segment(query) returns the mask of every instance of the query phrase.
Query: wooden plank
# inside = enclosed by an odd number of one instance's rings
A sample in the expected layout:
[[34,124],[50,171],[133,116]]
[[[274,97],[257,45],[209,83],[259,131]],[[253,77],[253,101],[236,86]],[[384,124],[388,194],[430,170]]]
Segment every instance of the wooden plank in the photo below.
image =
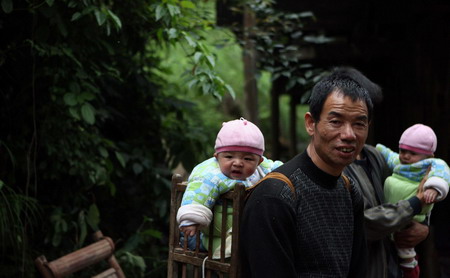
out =
[[168,268],[168,273],[167,277],[169,278],[178,277],[178,265],[174,264],[172,253],[174,249],[178,246],[179,238],[179,232],[176,228],[177,224],[176,217],[177,210],[178,212],[179,201],[177,197],[177,185],[182,183],[182,176],[178,174],[174,174],[172,178],[171,200],[170,203],[170,211],[169,228],[170,226],[169,235],[169,245]]
[[[202,266],[203,262],[203,258],[193,257],[185,254],[181,254],[173,253],[173,258],[175,262],[178,262],[190,264],[196,266]],[[229,263],[224,263],[217,261],[209,259],[207,259],[205,263],[205,268],[214,270],[227,273],[228,271],[229,273],[230,265]]]
[[232,242],[231,251],[232,255],[230,263],[230,278],[241,277],[240,259],[239,254],[240,254],[239,247],[240,224],[241,220],[241,213],[243,210],[245,199],[246,194],[245,190],[245,186],[242,184],[237,184],[233,190],[234,198],[233,207]]
[[115,269],[114,268],[110,268],[97,275],[91,277],[94,278],[119,278]]

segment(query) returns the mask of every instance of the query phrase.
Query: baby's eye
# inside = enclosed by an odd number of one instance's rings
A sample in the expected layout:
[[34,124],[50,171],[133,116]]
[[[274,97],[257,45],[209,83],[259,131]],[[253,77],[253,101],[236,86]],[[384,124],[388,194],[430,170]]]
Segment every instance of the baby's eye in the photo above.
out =
[[228,159],[231,159],[232,157],[232,155],[225,155],[224,157]]
[[250,157],[243,158],[247,161],[254,161],[255,159],[251,157]]

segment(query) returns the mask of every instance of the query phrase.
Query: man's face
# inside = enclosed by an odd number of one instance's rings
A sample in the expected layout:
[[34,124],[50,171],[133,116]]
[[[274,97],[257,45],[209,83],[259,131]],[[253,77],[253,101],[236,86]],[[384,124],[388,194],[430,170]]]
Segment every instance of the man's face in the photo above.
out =
[[222,173],[228,177],[235,180],[244,180],[255,172],[258,165],[262,162],[263,158],[258,155],[250,153],[237,151],[232,151],[228,152],[221,152],[215,155],[216,159],[217,159]]
[[358,100],[354,102],[349,98],[338,92],[332,92],[327,98],[325,102],[318,122],[315,122],[310,113],[306,113],[305,118],[305,124],[307,131],[312,138],[308,150],[309,155],[313,161],[319,168],[328,173],[335,176],[340,175],[343,169],[348,165],[354,161],[364,145],[368,134],[369,121],[368,120],[368,110],[364,101]]

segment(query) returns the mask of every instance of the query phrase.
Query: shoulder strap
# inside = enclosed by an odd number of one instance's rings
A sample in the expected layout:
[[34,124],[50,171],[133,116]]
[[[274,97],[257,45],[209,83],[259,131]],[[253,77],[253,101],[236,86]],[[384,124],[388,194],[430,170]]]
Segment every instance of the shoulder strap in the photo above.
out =
[[346,175],[342,174],[341,176],[344,182],[344,185],[346,189],[347,189],[350,193],[352,189],[351,186],[350,181],[348,177]]
[[[280,180],[286,183],[290,188],[295,197],[296,195],[294,186],[289,178],[283,174],[279,172],[270,172],[263,178],[257,182],[257,183],[250,187],[246,188],[246,200],[249,196],[258,185],[263,181],[267,179],[272,178]],[[352,189],[349,178],[346,175],[342,174],[341,176],[344,182],[344,186],[350,193]]]
[[289,178],[283,174],[278,172],[270,172],[263,178],[257,182],[257,183],[250,187],[246,188],[246,193],[247,191],[246,198],[247,199],[253,190],[263,181],[267,179],[272,178],[280,180],[286,183],[289,187],[294,195],[295,197],[295,190],[294,186]]

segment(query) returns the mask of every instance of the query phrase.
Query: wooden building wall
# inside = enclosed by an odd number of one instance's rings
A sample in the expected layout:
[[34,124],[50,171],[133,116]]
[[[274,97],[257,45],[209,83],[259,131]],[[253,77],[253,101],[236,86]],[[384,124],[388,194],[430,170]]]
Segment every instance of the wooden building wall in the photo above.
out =
[[434,129],[438,137],[438,147],[436,155],[448,161],[450,160],[450,17],[450,1],[358,1],[306,0],[293,2],[285,0],[279,2],[279,7],[291,11],[312,10],[319,21],[310,29],[322,31],[327,35],[338,38],[337,42],[316,47],[315,56],[310,62],[325,67],[347,65],[356,67],[383,88],[384,98],[381,104],[377,105],[372,129],[368,142],[372,144],[381,142],[393,148],[397,148],[399,138],[404,129],[415,123],[427,124]]

